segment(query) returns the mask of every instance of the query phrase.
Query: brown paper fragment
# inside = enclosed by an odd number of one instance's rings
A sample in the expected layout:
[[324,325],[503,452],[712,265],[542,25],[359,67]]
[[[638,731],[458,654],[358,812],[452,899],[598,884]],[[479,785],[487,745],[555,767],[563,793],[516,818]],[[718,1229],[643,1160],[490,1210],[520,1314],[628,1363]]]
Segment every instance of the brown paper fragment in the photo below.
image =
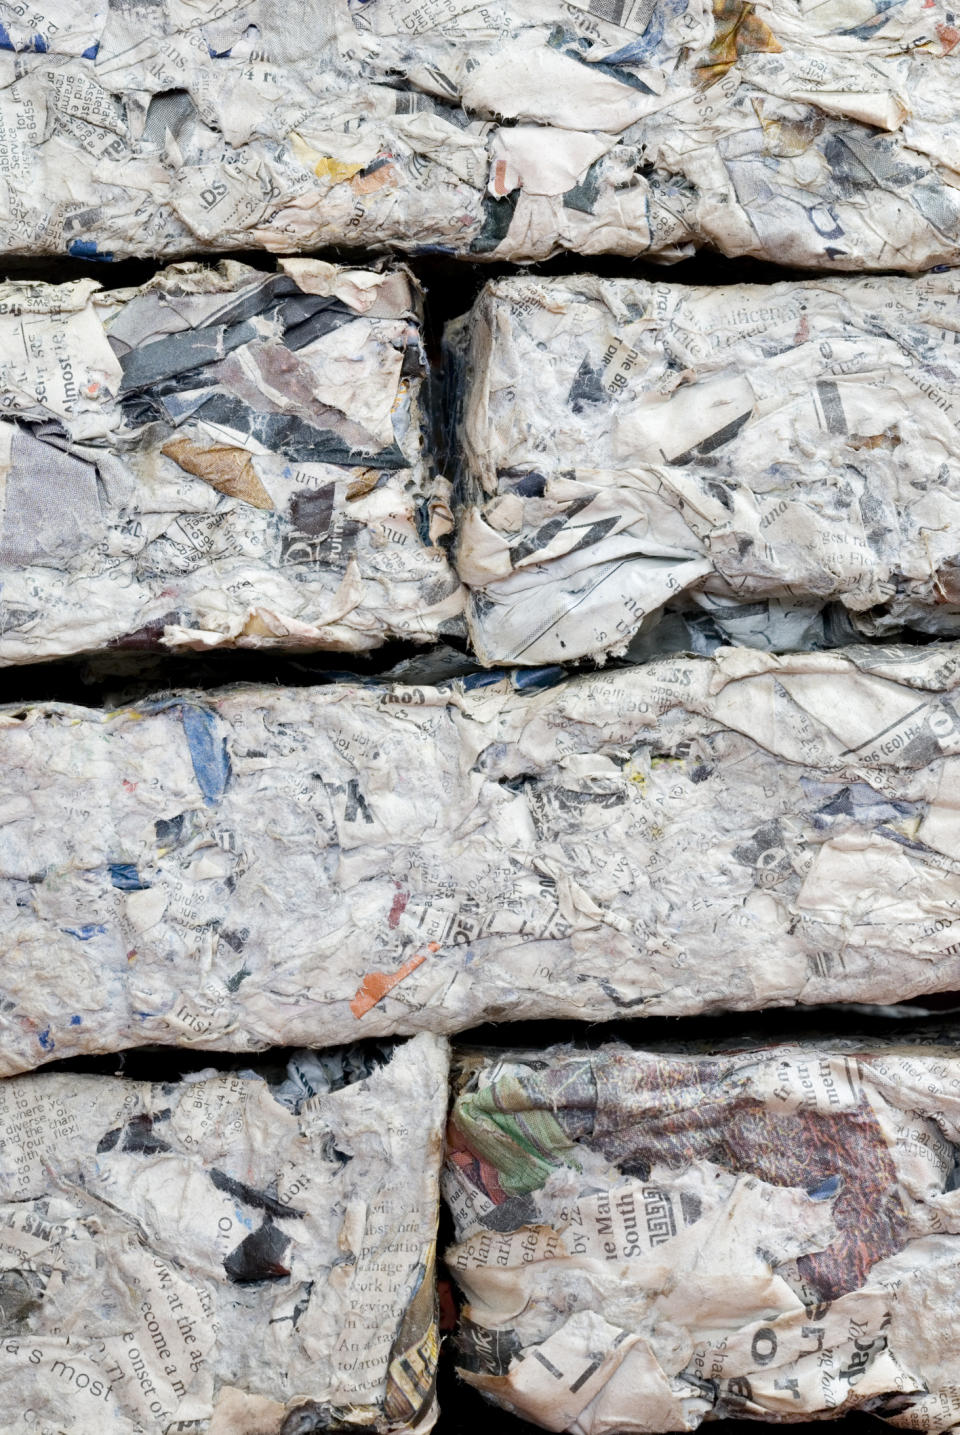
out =
[[172,459],[187,472],[200,478],[225,495],[242,500],[259,509],[272,510],[275,506],[255,471],[249,454],[241,448],[225,445],[203,448],[187,438],[171,439],[161,447],[161,452]]

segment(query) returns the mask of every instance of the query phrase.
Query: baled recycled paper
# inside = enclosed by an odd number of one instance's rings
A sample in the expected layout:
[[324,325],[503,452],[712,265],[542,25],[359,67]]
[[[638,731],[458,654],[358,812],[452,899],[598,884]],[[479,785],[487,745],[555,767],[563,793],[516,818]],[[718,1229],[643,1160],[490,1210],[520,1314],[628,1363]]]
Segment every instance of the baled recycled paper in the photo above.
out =
[[484,663],[540,664],[621,651],[669,604],[700,605],[735,641],[791,647],[822,639],[823,616],[831,610],[845,628],[871,637],[907,627],[940,634],[960,633],[960,346],[960,282],[954,272],[918,278],[842,278],[706,288],[591,276],[499,279],[486,287],[470,316],[450,327],[448,352],[459,410],[454,436],[460,456],[459,570],[471,590],[468,611],[473,646]]
[[960,31],[949,0],[836,0],[802,9],[790,0],[572,0],[501,0],[493,5],[431,0],[322,0],[294,11],[275,0],[132,0],[95,8],[44,0],[41,6],[0,6],[0,179],[4,188],[0,252],[104,258],[260,247],[286,253],[328,246],[415,249],[514,261],[540,259],[562,249],[677,259],[699,245],[801,267],[914,271],[957,261],[960,243],[960,118],[957,111]]
[[439,1164],[446,1107],[448,1059],[444,1040],[422,1035],[387,1052],[296,1052],[285,1073],[201,1071],[182,1080],[149,1082],[72,1074],[39,1074],[0,1083],[0,1426],[5,1435],[43,1429],[70,1435],[165,1435],[174,1430],[216,1435],[285,1435],[334,1428],[427,1432],[435,1419],[436,1322],[434,1276]]
[[60,285],[15,281],[0,287],[0,664],[29,662],[112,646],[205,649],[224,645],[365,650],[393,637],[424,642],[461,627],[462,595],[443,543],[451,528],[448,481],[433,472],[421,430],[422,354],[419,289],[407,271],[350,269],[308,259],[290,259],[271,274],[228,260],[214,269],[195,264],[173,265],[139,288],[104,291],[91,279]]
[[863,1409],[904,1430],[941,1432],[960,1424],[960,1144],[960,1050],[956,1044],[862,1043],[848,1040],[696,1054],[639,1050],[623,1045],[464,1054],[451,1123],[442,1187],[456,1219],[456,1241],[446,1260],[467,1297],[458,1336],[460,1374],[498,1403],[551,1431],[583,1435],[694,1430],[707,1418],[798,1422]]
[[960,989],[960,644],[777,656],[725,648],[712,659],[675,658],[542,686],[559,673],[477,674],[436,687],[339,681],[323,687],[186,692],[110,712],[49,703],[2,710],[0,720],[0,1075],[76,1054],[158,1043],[237,1051],[287,1043],[322,1046],[364,1036],[465,1029],[481,1021],[563,1017],[590,1020],[840,1001],[890,1003],[918,994]]

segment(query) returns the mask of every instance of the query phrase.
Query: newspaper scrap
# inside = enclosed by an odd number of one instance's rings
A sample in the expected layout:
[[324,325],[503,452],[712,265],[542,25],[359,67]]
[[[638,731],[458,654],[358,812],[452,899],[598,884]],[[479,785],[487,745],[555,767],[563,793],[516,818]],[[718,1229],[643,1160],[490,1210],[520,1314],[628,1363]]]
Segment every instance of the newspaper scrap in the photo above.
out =
[[353,680],[313,688],[241,687],[214,693],[185,692],[109,712],[51,703],[0,709],[0,1076],[73,1055],[158,1043],[240,1051],[290,1043],[323,1047],[356,1037],[463,1030],[479,1022],[561,1017],[588,1020],[837,1002],[895,1003],[912,996],[960,989],[960,643],[789,655],[725,648],[712,659],[674,658],[559,682],[559,669],[477,674],[432,687]]
[[960,278],[955,271],[917,278],[849,278],[708,288],[589,276],[507,278],[487,285],[470,316],[450,326],[448,348],[459,415],[452,425],[462,464],[458,571],[471,590],[467,622],[482,662],[540,664],[619,652],[681,599],[727,628],[729,640],[768,646],[805,645],[830,606],[851,635],[888,635],[906,627],[944,635],[960,633]]
[[405,269],[353,270],[311,259],[290,259],[269,274],[228,259],[214,269],[191,263],[171,266],[139,288],[104,291],[92,279],[59,285],[16,281],[0,285],[0,664],[31,662],[105,647],[199,649],[227,646],[365,650],[393,637],[422,642],[462,631],[462,592],[443,545],[452,527],[449,482],[434,474],[425,451],[421,407],[424,374],[419,288]]
[[846,1041],[694,1055],[633,1049],[625,1045],[464,1055],[441,1185],[456,1219],[456,1241],[446,1260],[467,1298],[458,1333],[459,1373],[496,1402],[547,1429],[580,1435],[695,1430],[704,1419],[764,1419],[778,1423],[838,1417],[861,1408],[904,1430],[939,1432],[960,1426],[960,1051],[955,1040],[940,1046]]
[[203,1071],[176,1082],[151,1082],[85,1075],[33,1075],[0,1084],[0,1431],[12,1435],[35,1430],[67,1435],[164,1435],[173,1431],[226,1435],[287,1435],[329,1428],[427,1432],[436,1418],[435,1250],[442,1130],[446,1114],[448,1057],[444,1040],[424,1034],[374,1057],[357,1048],[323,1053],[300,1052],[272,1078],[249,1071]]
[[698,245],[813,268],[921,270],[960,258],[960,28],[948,0],[836,0],[800,9],[790,0],[499,0],[483,4],[429,0],[326,0],[295,11],[274,0],[134,0],[86,8],[52,0],[29,6],[0,4],[0,175],[4,189],[0,252],[102,258],[262,247],[282,254],[328,246],[423,249],[479,258],[535,260],[564,249],[677,259]]

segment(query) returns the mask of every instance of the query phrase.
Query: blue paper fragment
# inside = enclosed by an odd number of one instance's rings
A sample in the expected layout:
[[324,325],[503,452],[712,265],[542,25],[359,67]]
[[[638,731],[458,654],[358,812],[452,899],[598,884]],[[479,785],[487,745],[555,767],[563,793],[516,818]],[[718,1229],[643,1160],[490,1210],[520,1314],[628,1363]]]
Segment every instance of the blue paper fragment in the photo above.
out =
[[98,250],[95,242],[90,240],[73,239],[68,246],[68,252],[72,257],[107,263],[113,262],[114,256],[112,252],[102,252]]
[[95,924],[91,923],[76,927],[65,928],[59,929],[65,934],[73,936],[79,940],[84,941],[90,940],[93,936],[102,934],[106,931],[106,927],[102,924]]
[[501,681],[505,675],[505,669],[496,669],[467,675],[462,680],[464,691],[470,691],[495,684]]
[[210,806],[215,805],[224,794],[231,775],[230,761],[225,738],[219,734],[217,719],[209,709],[184,703],[181,707],[182,721],[195,775],[206,804]]
[[557,664],[543,667],[518,670],[513,674],[512,681],[514,688],[519,691],[539,690],[551,687],[562,681],[567,675],[565,669]]
[[131,891],[144,890],[153,884],[149,882],[142,880],[135,864],[125,863],[110,863],[109,869],[113,886],[123,891]]
[[[19,48],[19,53],[33,53],[44,54],[49,51],[49,44],[47,38],[39,32],[33,35],[28,42],[23,43]],[[18,47],[12,40],[6,27],[0,22],[0,50],[18,51]]]

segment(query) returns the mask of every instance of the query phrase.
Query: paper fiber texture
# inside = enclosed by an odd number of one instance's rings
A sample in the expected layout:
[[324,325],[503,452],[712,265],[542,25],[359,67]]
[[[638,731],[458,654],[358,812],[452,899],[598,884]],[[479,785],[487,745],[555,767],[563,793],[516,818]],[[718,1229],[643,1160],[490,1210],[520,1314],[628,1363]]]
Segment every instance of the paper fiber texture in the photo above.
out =
[[559,662],[622,649],[668,604],[685,595],[723,623],[734,618],[736,641],[804,646],[831,606],[843,627],[876,636],[905,626],[943,634],[960,633],[960,573],[956,553],[960,513],[960,284],[954,272],[913,279],[880,277],[705,288],[590,276],[504,279],[488,284],[469,318],[451,326],[449,352],[459,407],[454,438],[462,457],[458,549],[460,574],[470,586],[469,623],[475,648],[484,662]]
[[324,0],[294,9],[275,0],[130,0],[95,8],[45,0],[41,8],[4,3],[0,135],[5,204],[0,249],[15,254],[69,253],[87,257],[182,255],[213,249],[264,247],[281,253],[327,246],[399,247],[510,260],[539,259],[561,249],[676,258],[698,245],[809,267],[918,270],[957,260],[960,241],[960,123],[955,102],[960,74],[956,15],[946,0],[838,0],[802,9],[789,1],[507,0],[492,5],[412,0]]
[[60,285],[18,282],[0,286],[0,664],[28,662],[111,646],[206,649],[222,645],[368,650],[393,636],[424,642],[461,627],[462,596],[441,541],[450,530],[449,483],[433,473],[421,431],[423,372],[418,286],[404,270],[372,271],[295,258],[271,274],[228,260],[212,270],[196,264],[174,265],[138,289],[103,291],[91,279]]
[[434,1281],[439,1166],[447,1095],[447,1052],[443,1040],[423,1035],[375,1058],[359,1051],[295,1054],[285,1074],[202,1071],[181,1081],[151,1082],[72,1074],[27,1076],[0,1084],[0,1426],[5,1435],[42,1431],[66,1435],[165,1435],[173,1430],[219,1435],[295,1435],[324,1428],[429,1431],[435,1416],[436,1331]]
[[956,1045],[860,1044],[844,1041],[694,1055],[631,1049],[624,1044],[465,1056],[452,1115],[442,1188],[455,1214],[457,1241],[446,1260],[467,1296],[458,1339],[460,1374],[498,1401],[547,1429],[585,1434],[694,1430],[705,1418],[764,1418],[779,1422],[838,1417],[861,1406],[907,1430],[943,1431],[960,1423],[960,1196],[956,1155],[960,1133],[960,1050]]
[[562,1017],[594,1019],[839,1001],[895,1002],[916,994],[960,989],[960,644],[789,657],[726,648],[713,660],[677,658],[535,689],[552,674],[528,674],[520,691],[495,674],[470,677],[437,688],[340,682],[317,688],[240,688],[216,694],[187,693],[109,713],[53,704],[4,710],[0,730],[0,1074],[71,1055],[158,1042],[240,1050],[292,1042],[319,1046],[388,1033],[463,1030],[480,1021]]

